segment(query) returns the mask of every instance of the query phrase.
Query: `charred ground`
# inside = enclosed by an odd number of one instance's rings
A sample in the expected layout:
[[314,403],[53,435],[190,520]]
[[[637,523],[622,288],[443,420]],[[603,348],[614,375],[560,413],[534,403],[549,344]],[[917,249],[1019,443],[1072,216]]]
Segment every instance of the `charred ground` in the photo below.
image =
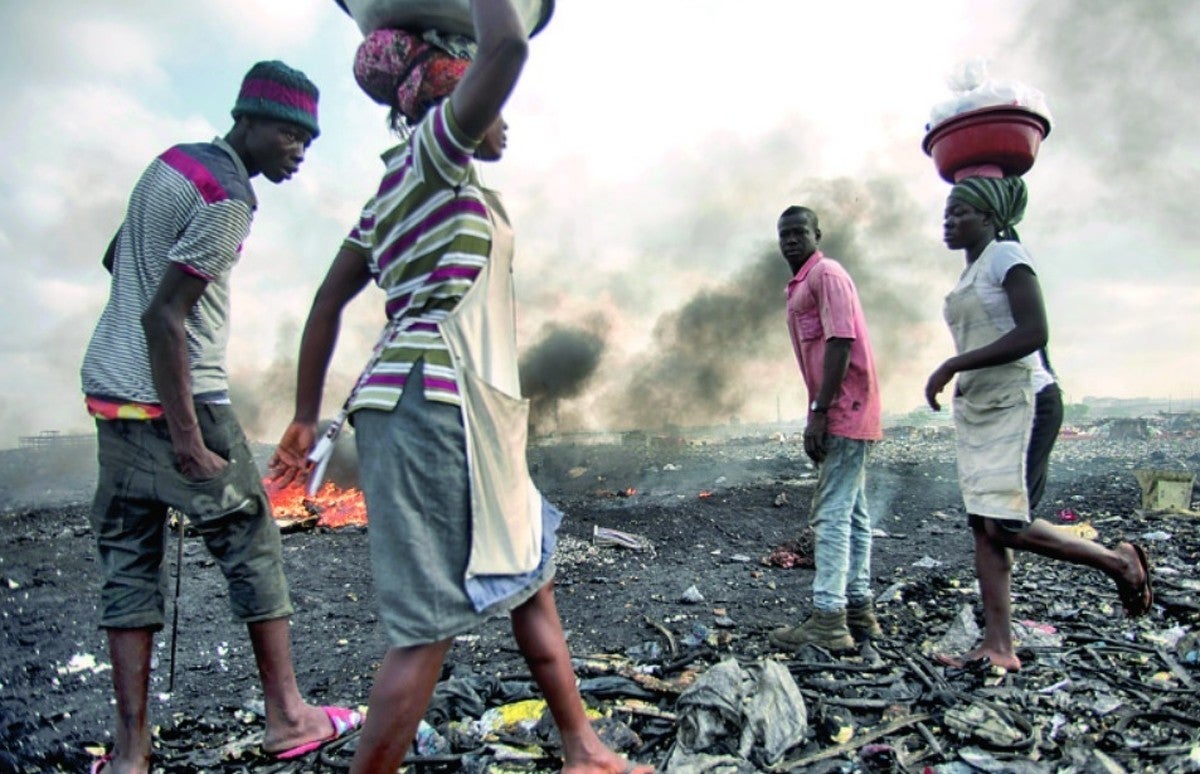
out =
[[[1194,710],[1200,670],[1176,651],[1181,634],[1193,636],[1199,615],[1195,571],[1200,545],[1195,518],[1142,513],[1134,467],[1200,468],[1200,446],[1195,439],[1167,438],[1137,442],[1086,439],[1059,443],[1042,512],[1054,521],[1065,508],[1094,526],[1105,543],[1150,536],[1160,603],[1147,620],[1122,619],[1110,582],[1091,571],[1022,556],[1014,580],[1015,618],[1056,627],[1059,640],[1023,650],[1026,670],[1005,676],[948,673],[924,657],[930,643],[944,635],[964,603],[977,607],[969,539],[955,482],[952,440],[916,432],[881,443],[871,463],[870,497],[882,536],[875,544],[874,583],[887,638],[864,652],[838,659],[823,653],[772,654],[765,633],[807,614],[812,571],[763,564],[771,550],[802,535],[814,476],[798,442],[754,437],[691,444],[656,441],[603,445],[559,444],[534,447],[529,454],[537,483],[566,513],[558,553],[558,606],[582,677],[630,677],[623,657],[648,667],[663,683],[642,682],[648,704],[670,714],[679,688],[721,659],[782,658],[805,696],[811,726],[807,741],[789,754],[804,770],[861,770],[874,766],[857,743],[901,717],[930,716],[879,737],[894,772],[988,757],[1021,759],[1043,771],[1094,771],[1096,750],[1129,770],[1197,770]],[[0,642],[0,771],[83,770],[91,747],[108,745],[113,705],[104,636],[96,627],[97,566],[87,515],[91,484],[86,465],[12,451],[0,459],[10,486],[0,534]],[[337,770],[348,758],[333,753],[284,768],[253,755],[261,702],[245,629],[229,621],[222,578],[197,538],[185,542],[175,688],[169,695],[170,629],[160,637],[151,691],[157,767],[165,771]],[[286,533],[284,555],[297,612],[293,620],[295,661],[302,690],[313,702],[363,704],[383,646],[376,631],[365,527]],[[495,621],[453,645],[445,676],[504,688],[484,698],[490,706],[512,699],[529,678],[504,621]],[[976,698],[1012,709],[1023,739],[1007,748],[953,729],[945,713]],[[638,736],[628,742],[630,755],[662,764],[673,738],[672,720],[625,708],[614,713]],[[593,544],[597,526],[636,535],[653,545],[644,551]],[[621,690],[611,683],[585,694],[594,707],[621,706]],[[487,756],[444,760],[446,770],[487,766]],[[830,755],[848,727],[855,731],[843,753]],[[683,592],[693,585],[704,601],[685,602]],[[462,710],[451,703],[433,722]],[[554,770],[551,759],[532,764],[533,769]],[[1137,720],[1157,713],[1161,720],[1147,726]]]

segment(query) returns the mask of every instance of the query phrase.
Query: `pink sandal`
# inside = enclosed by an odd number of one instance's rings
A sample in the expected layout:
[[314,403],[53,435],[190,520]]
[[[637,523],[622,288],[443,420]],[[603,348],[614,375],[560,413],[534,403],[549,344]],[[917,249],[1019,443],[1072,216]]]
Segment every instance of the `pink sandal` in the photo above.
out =
[[290,760],[304,756],[341,737],[362,725],[363,719],[362,714],[355,710],[332,706],[322,706],[321,708],[328,718],[332,726],[333,730],[329,736],[302,744],[286,750],[269,754],[277,760]]

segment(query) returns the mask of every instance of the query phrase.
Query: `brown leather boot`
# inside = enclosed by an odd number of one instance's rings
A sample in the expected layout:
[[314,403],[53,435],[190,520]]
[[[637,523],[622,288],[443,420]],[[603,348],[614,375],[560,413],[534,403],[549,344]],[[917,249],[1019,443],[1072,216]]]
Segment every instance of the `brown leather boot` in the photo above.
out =
[[847,616],[845,610],[829,612],[814,610],[810,617],[798,626],[792,627],[781,627],[771,632],[768,637],[771,644],[781,649],[794,651],[807,644],[811,644],[831,650],[846,650],[854,648],[854,640],[847,627]]
[[849,604],[846,609],[846,622],[851,635],[855,640],[872,639],[879,639],[883,638],[883,632],[875,615],[873,603],[870,599],[858,604]]

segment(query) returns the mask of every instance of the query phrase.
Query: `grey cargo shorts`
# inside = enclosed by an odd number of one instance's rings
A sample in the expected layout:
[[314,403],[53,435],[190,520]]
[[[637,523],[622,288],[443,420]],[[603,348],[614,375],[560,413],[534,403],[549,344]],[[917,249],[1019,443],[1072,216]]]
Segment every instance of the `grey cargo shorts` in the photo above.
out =
[[179,472],[165,420],[97,420],[99,477],[91,515],[103,575],[100,626],[104,628],[162,628],[165,618],[166,576],[165,549],[169,507],[187,514],[226,578],[234,620],[250,623],[288,616],[293,612],[281,561],[281,541],[256,463],[231,406],[223,404],[197,403],[195,408],[206,446],[230,464],[214,479],[193,482]]

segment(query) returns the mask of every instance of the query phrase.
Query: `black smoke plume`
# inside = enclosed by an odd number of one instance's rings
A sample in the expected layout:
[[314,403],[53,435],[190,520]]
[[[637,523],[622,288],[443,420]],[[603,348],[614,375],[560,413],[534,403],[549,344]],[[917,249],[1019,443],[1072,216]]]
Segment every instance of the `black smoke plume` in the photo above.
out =
[[536,431],[557,428],[558,423],[557,410],[560,400],[580,395],[596,371],[604,350],[604,341],[599,332],[578,327],[550,324],[544,328],[537,343],[522,355],[519,365],[522,394],[531,401],[531,424]]
[[[618,400],[610,407],[612,427],[653,429],[666,427],[722,424],[735,421],[751,401],[773,396],[778,386],[755,380],[752,374],[783,362],[788,378],[800,379],[787,333],[784,306],[789,270],[774,243],[751,259],[722,286],[700,290],[680,307],[661,316],[653,327],[653,348],[636,359]],[[929,263],[923,231],[932,230],[921,219],[919,209],[897,180],[809,180],[790,202],[781,203],[778,212],[793,203],[806,205],[817,211],[823,233],[821,251],[845,265],[856,284],[868,323],[882,383],[887,380],[889,363],[902,363],[922,342],[913,325],[925,317],[927,299],[920,290],[921,264]],[[775,213],[763,220],[773,225]]]

